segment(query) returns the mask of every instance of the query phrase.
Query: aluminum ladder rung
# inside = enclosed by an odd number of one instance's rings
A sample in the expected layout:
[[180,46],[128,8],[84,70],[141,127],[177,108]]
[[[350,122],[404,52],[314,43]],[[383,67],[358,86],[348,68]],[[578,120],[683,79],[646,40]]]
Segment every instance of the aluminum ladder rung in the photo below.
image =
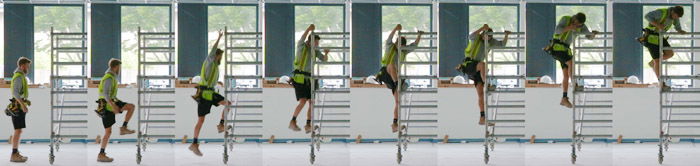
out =
[[87,109],[88,107],[89,106],[81,105],[55,105],[51,107],[54,109]]
[[662,123],[700,123],[700,120],[661,120]]
[[525,120],[516,119],[513,119],[509,120],[487,120],[488,123],[525,123]]
[[341,104],[337,105],[328,104],[326,105],[316,105],[312,106],[316,109],[317,108],[350,108],[350,105],[339,105]]
[[438,89],[436,88],[409,88],[401,92],[406,93],[437,93],[438,91]]
[[229,123],[261,123],[264,121],[262,120],[227,120],[224,122]]
[[488,105],[487,109],[488,108],[490,109],[503,108],[525,108],[525,105]]
[[437,63],[437,61],[405,61],[400,63],[403,65],[436,65]]
[[663,105],[660,107],[665,108],[700,108],[700,105]]
[[143,119],[139,122],[142,123],[175,123],[175,120],[145,120]]
[[663,64],[666,65],[700,65],[700,61],[664,61]]
[[263,91],[263,89],[261,88],[233,88],[235,89],[227,90],[226,93],[262,93]]
[[523,93],[525,92],[525,88],[498,88],[494,89],[488,90],[489,93]]
[[54,135],[54,137],[59,138],[87,138],[87,135],[66,135],[56,134],[58,135]]
[[85,120],[52,120],[52,123],[86,123],[89,121]]
[[87,62],[53,62],[53,65],[87,65]]
[[51,76],[51,79],[70,79],[74,80],[79,79],[88,79],[87,76]]
[[437,105],[401,105],[400,108],[436,108],[439,106]]
[[262,61],[230,61],[226,62],[226,64],[231,65],[262,65]]
[[574,108],[613,108],[613,106],[611,105],[575,105]]
[[576,137],[589,138],[609,138],[613,137],[613,135],[607,134],[577,134]]
[[331,138],[348,138],[352,136],[348,134],[321,134],[319,135],[318,136],[318,137]]
[[175,93],[175,89],[173,88],[166,88],[160,89],[161,88],[157,89],[141,90],[138,91],[139,94],[173,94]]
[[322,120],[315,120],[312,122],[321,123],[350,123],[350,120],[334,120],[324,119]]
[[611,123],[614,121],[612,120],[574,120],[574,123]]
[[174,135],[165,135],[149,134],[142,134],[141,137],[148,138],[173,138],[176,136]]
[[350,88],[321,88],[317,90],[314,92],[321,93],[350,93]]
[[700,75],[662,75],[661,78],[664,79],[700,79]]
[[419,120],[415,119],[411,119],[409,120],[400,120],[400,123],[437,123],[438,121],[439,120],[425,119]]
[[418,137],[431,138],[436,137],[439,135],[435,134],[405,134],[401,136],[406,137]]
[[139,108],[148,109],[160,109],[175,108],[175,106],[173,105],[140,105]]
[[263,106],[261,105],[230,105],[227,107],[232,108],[263,108]]
[[489,134],[490,137],[504,138],[505,137],[514,138],[518,138],[525,137],[525,135],[523,134]]
[[254,134],[230,134],[227,136],[237,138],[261,138],[264,136],[259,134],[258,135]]
[[83,90],[82,89],[78,90],[52,90],[51,93],[56,94],[86,94],[87,92],[87,90]]
[[314,64],[319,65],[348,65],[351,63],[347,61],[327,61],[325,62],[314,62]]

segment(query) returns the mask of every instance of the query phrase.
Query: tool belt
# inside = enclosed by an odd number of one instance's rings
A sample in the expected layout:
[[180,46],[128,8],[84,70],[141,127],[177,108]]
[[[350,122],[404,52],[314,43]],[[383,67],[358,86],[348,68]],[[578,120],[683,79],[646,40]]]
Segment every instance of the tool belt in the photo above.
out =
[[[660,37],[658,32],[654,30],[645,28],[644,28],[641,30],[643,34],[641,37],[637,38],[638,42],[643,45],[651,44],[654,45],[659,45],[660,41]],[[663,39],[668,39],[666,38],[665,38]]]
[[468,70],[467,66],[472,63],[476,63],[478,62],[474,60],[470,57],[465,57],[462,63],[460,64],[459,69],[456,69],[459,71],[465,74],[467,74],[468,73],[467,68]]
[[[5,110],[6,115],[9,116],[14,117],[19,116],[20,112],[22,112],[21,106],[19,102],[15,102],[17,101],[13,98],[9,100],[12,101],[8,104]],[[29,100],[25,99],[23,100],[28,107],[29,105],[30,107],[31,103]]]
[[[98,106],[96,110],[94,110],[100,118],[102,118],[107,110],[107,104],[108,104],[106,100],[104,99],[99,99],[95,102],[98,103]],[[112,102],[116,103],[120,101],[121,100],[116,99],[112,99]]]
[[311,79],[308,78],[311,77],[311,73],[295,69],[292,73],[293,74],[292,81],[291,83],[302,84],[308,83],[306,82]]
[[[545,47],[542,50],[551,55],[553,55],[554,50],[555,51],[565,51],[569,49],[570,47],[570,45],[565,43],[558,39],[552,39],[549,44]],[[563,50],[561,49],[564,48]]]
[[197,86],[195,87],[196,91],[196,94],[191,96],[193,99],[194,100],[198,103],[203,100],[203,99],[202,95],[203,91],[208,90],[214,91],[214,88],[212,88],[205,86],[203,86],[199,85],[201,86]]

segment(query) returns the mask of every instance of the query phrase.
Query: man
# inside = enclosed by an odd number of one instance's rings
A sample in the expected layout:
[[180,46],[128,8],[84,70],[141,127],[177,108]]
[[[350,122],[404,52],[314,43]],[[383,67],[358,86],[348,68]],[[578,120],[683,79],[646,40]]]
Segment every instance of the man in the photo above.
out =
[[[311,72],[313,69],[312,61],[316,60],[317,58],[322,61],[327,61],[328,49],[324,49],[324,53],[322,53],[317,49],[321,38],[317,35],[309,36],[310,33],[315,30],[315,25],[311,24],[302,35],[297,42],[297,51],[295,56],[293,76],[291,83],[295,89],[295,93],[298,103],[289,124],[289,129],[296,131],[302,130],[298,126],[296,120],[299,113],[304,107],[306,103],[313,104],[311,97]],[[311,125],[311,118],[313,111],[310,106],[307,111],[307,119],[304,127],[305,133],[310,133],[312,128]],[[318,81],[314,79],[314,88],[318,88]],[[315,43],[311,43],[312,36]],[[316,55],[313,57],[312,53]]]
[[99,104],[97,112],[102,118],[103,127],[105,128],[105,133],[101,143],[101,148],[97,158],[97,162],[112,162],[113,158],[108,157],[105,152],[105,150],[112,132],[112,126],[115,122],[115,114],[119,114],[125,111],[127,112],[122,125],[120,128],[120,135],[132,134],[136,132],[127,128],[128,123],[133,115],[135,107],[133,104],[127,103],[117,99],[118,84],[119,84],[118,78],[120,73],[121,65],[121,61],[118,59],[111,59],[108,63],[109,70],[107,70],[102,78],[98,87],[99,98],[97,102]]
[[[397,89],[398,83],[398,67],[394,64],[396,60],[395,57],[398,51],[397,44],[401,43],[400,44],[401,49],[402,47],[401,53],[400,60],[404,62],[406,55],[416,49],[421,39],[423,31],[418,31],[419,34],[414,42],[408,45],[405,37],[399,37],[394,41],[394,36],[396,32],[401,30],[402,28],[401,24],[397,24],[387,38],[385,42],[385,54],[381,62],[382,66],[379,72],[376,77],[379,83],[386,84],[387,88],[391,89],[395,102],[393,121],[391,125],[392,132],[398,132],[398,124],[399,98]],[[402,78],[402,89],[407,86],[404,80]]]
[[20,57],[17,62],[17,68],[14,72],[11,83],[11,92],[12,96],[11,103],[6,111],[7,114],[11,117],[14,129],[14,133],[11,141],[12,147],[12,153],[10,159],[11,162],[26,162],[29,158],[21,155],[18,150],[19,142],[23,128],[26,128],[25,117],[26,119],[26,113],[29,111],[27,107],[30,103],[28,100],[28,85],[26,77],[28,73],[32,61],[25,57]]
[[586,38],[593,39],[598,32],[599,31],[593,31],[591,32],[585,24],[586,18],[585,14],[581,13],[578,13],[572,16],[563,16],[555,28],[555,33],[551,45],[544,49],[546,50],[555,60],[559,60],[563,75],[562,87],[563,91],[563,95],[561,99],[560,105],[570,108],[574,107],[568,98],[568,88],[570,79],[570,75],[574,72],[569,68],[572,64],[573,55],[571,51],[570,45],[578,34],[586,34]]
[[[675,7],[664,8],[655,10],[650,12],[646,14],[644,18],[649,22],[649,25],[644,29],[645,35],[644,37],[640,38],[640,41],[648,50],[653,59],[652,61],[648,62],[648,65],[653,68],[658,79],[659,76],[659,59],[660,55],[659,50],[659,38],[660,40],[659,32],[665,32],[669,30],[672,25],[676,31],[682,34],[687,33],[682,28],[679,19],[684,15],[684,11],[682,6],[673,6]],[[674,53],[672,50],[663,50],[663,59],[665,60],[673,57]],[[668,42],[667,37],[663,37],[663,47],[671,47]]]
[[[505,36],[503,40],[499,41],[493,38],[493,35],[487,34],[494,31],[485,23],[482,27],[473,32],[469,36],[470,41],[465,51],[465,58],[462,64],[457,66],[457,70],[462,72],[467,75],[470,79],[474,81],[475,86],[478,97],[478,102],[480,110],[480,119],[478,123],[480,125],[485,125],[484,94],[484,81],[486,78],[486,65],[483,61],[491,48],[503,47],[506,45],[510,32],[511,31],[505,31]],[[488,46],[485,50],[485,41],[488,41]],[[493,85],[489,85],[490,88]]]
[[209,54],[206,58],[202,66],[200,75],[201,79],[197,87],[197,94],[193,97],[198,103],[198,120],[196,126],[195,124],[193,142],[189,148],[195,155],[199,156],[203,155],[199,149],[198,139],[200,131],[205,119],[205,116],[210,113],[212,105],[215,106],[223,105],[224,107],[217,129],[219,133],[224,132],[224,116],[229,110],[230,102],[224,99],[226,98],[213,90],[218,82],[219,76],[219,65],[223,56],[224,51],[218,48],[219,42],[224,33],[220,30],[218,37]]

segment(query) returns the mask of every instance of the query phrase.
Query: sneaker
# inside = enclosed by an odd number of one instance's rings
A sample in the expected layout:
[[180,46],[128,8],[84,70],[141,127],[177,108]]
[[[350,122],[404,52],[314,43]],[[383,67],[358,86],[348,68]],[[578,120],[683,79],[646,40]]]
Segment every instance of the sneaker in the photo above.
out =
[[312,129],[311,124],[310,123],[306,123],[304,127],[305,133],[311,133]]
[[391,124],[392,132],[395,133],[398,131],[398,124],[397,123],[393,123]]
[[203,156],[203,155],[199,149],[199,145],[198,143],[194,143],[190,145],[188,149],[194,153],[195,155],[199,156]]
[[564,106],[568,108],[572,108],[573,107],[572,103],[568,100],[568,97],[563,97],[561,100],[560,105]]
[[225,128],[223,123],[219,123],[217,126],[218,133],[220,133],[224,132]]
[[291,120],[289,123],[289,127],[288,128],[293,131],[301,131],[301,130],[297,124],[295,120]]
[[97,161],[100,162],[112,162],[113,160],[114,159],[109,157],[105,154],[107,153],[99,153],[97,157]]
[[22,154],[17,153],[13,153],[11,156],[11,160],[9,161],[14,162],[22,162],[22,163],[27,161],[28,159],[29,158],[21,155]]
[[136,132],[133,130],[129,130],[126,126],[122,126],[121,128],[120,126],[120,135],[123,135],[132,134]]
[[[480,117],[480,119],[478,123],[480,125],[485,125],[486,124],[485,121],[485,117]],[[490,122],[489,121],[488,126],[494,126],[495,124]]]

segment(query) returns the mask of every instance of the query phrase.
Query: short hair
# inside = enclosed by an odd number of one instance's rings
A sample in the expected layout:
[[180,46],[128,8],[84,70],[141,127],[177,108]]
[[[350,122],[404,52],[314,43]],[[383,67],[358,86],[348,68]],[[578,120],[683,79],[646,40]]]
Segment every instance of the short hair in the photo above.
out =
[[684,10],[682,6],[675,6],[671,8],[671,10],[674,14],[675,13],[680,17],[682,17],[684,14]]
[[224,51],[222,49],[218,49],[217,47],[216,54],[217,55],[223,55]]
[[121,60],[113,58],[109,60],[108,64],[110,68],[112,68],[122,64]]
[[576,14],[573,17],[581,23],[585,23],[586,19],[586,15],[584,13],[580,13],[580,12]]
[[[321,39],[319,35],[313,35],[314,40],[317,41],[321,40]],[[312,36],[309,36],[309,42],[310,40]]]
[[24,57],[20,57],[17,62],[17,65],[20,66],[25,64],[29,64],[33,62],[28,58]]

